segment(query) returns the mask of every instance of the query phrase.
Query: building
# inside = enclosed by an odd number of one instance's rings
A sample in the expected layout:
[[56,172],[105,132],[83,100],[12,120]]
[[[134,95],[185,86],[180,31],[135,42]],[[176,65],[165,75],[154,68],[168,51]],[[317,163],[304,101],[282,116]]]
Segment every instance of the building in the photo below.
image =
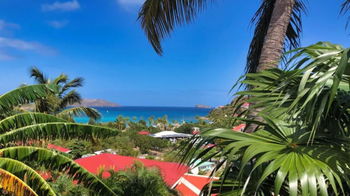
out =
[[156,138],[159,138],[174,139],[187,138],[192,137],[192,135],[190,134],[179,133],[172,131],[163,131],[153,134],[149,135]]
[[[191,167],[191,173],[195,174],[199,174],[199,172],[206,172],[206,173],[210,172],[215,168],[216,164],[215,162],[211,162],[207,161],[200,164],[198,164],[202,161],[201,160],[197,160]],[[196,167],[193,167],[194,166]]]
[[145,130],[142,131],[139,131],[138,134],[141,135],[149,135],[151,133]]
[[138,161],[143,163],[145,167],[154,167],[158,168],[164,180],[169,187],[172,187],[189,169],[189,167],[176,163],[170,162],[165,162],[153,160],[143,159],[133,157],[117,155],[108,153],[102,153],[102,154],[79,159],[75,160],[77,163],[92,173],[97,174],[102,170],[106,171],[101,174],[103,177],[107,178],[111,175],[107,171],[111,169],[116,171],[123,170],[132,166],[135,161]]
[[197,175],[185,173],[171,188],[175,189],[179,192],[181,196],[199,196],[201,191],[205,185],[206,185],[211,182],[220,179],[216,177],[211,178],[210,176]]
[[72,150],[63,147],[52,144],[48,144],[47,148],[55,150],[60,152],[67,153],[68,153]]
[[233,131],[241,132],[245,129],[246,125],[247,124],[240,124],[232,128]]

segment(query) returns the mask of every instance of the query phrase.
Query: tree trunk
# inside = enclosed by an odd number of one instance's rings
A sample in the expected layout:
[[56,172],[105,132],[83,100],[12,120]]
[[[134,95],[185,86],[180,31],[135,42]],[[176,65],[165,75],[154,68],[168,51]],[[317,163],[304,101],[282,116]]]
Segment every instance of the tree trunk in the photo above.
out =
[[258,72],[267,69],[277,67],[281,58],[284,46],[284,43],[288,26],[290,22],[292,10],[295,4],[295,0],[276,0],[267,33],[263,46],[257,70]]
[[[292,10],[295,4],[295,0],[275,0],[274,8],[269,25],[266,37],[265,38],[259,61],[259,66],[258,64],[257,73],[266,69],[278,67],[283,51],[286,34],[288,26],[290,22]],[[257,108],[250,112],[249,118],[261,122],[263,119],[257,115],[261,109]],[[258,125],[254,124],[251,124],[247,127],[246,132],[250,133],[255,131]]]

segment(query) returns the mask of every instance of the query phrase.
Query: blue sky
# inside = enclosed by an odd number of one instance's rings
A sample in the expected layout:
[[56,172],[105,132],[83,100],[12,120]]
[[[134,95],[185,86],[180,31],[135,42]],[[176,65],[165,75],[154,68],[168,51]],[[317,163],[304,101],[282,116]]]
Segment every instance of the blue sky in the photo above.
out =
[[[166,39],[163,44],[165,53],[163,57],[157,56],[148,43],[137,21],[137,12],[142,0],[9,0],[2,0],[0,4],[0,63],[1,67],[0,88],[0,93],[10,90],[23,83],[34,83],[28,76],[28,71],[31,66],[37,66],[50,76],[56,76],[63,72],[72,77],[80,76],[86,78],[85,86],[79,90],[85,98],[98,98],[110,100],[124,105],[163,106],[192,106],[196,104],[203,104],[215,106],[226,104],[231,100],[229,89],[243,72],[247,50],[252,34],[252,29],[248,23],[261,1],[257,0],[218,0],[208,6],[206,10],[200,14],[192,24],[177,28],[170,38]],[[308,8],[308,15],[303,17],[304,31],[301,45],[306,45],[321,41],[329,41],[349,47],[350,29],[345,29],[346,17],[339,15],[340,0],[309,0],[307,4]]]

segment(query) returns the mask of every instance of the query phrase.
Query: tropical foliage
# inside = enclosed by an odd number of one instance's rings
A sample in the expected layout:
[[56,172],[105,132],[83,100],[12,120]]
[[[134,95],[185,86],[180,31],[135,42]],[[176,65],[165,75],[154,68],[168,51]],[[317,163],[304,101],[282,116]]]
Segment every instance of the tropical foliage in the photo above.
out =
[[108,178],[102,180],[114,190],[117,191],[121,190],[121,195],[124,196],[168,196],[173,195],[163,180],[159,172],[156,168],[146,168],[143,164],[139,162],[135,162],[132,167],[123,171],[116,172],[112,170],[108,172],[112,175]]
[[56,195],[53,189],[35,169],[32,165],[44,167],[51,170],[59,170],[74,178],[77,182],[85,185],[96,193],[103,193],[111,195],[115,195],[115,193],[96,177],[65,156],[44,148],[17,146],[28,143],[32,143],[39,140],[60,138],[63,139],[77,138],[89,140],[96,138],[104,138],[118,134],[115,130],[110,128],[73,123],[49,114],[28,112],[11,115],[5,115],[17,105],[30,103],[36,100],[45,97],[56,89],[47,85],[33,85],[31,86],[25,86],[14,90],[0,96],[0,109],[2,114],[7,117],[0,121],[0,179],[0,187],[3,191],[17,195]]
[[30,69],[30,76],[33,77],[38,84],[49,84],[54,85],[58,88],[56,90],[46,96],[35,101],[35,111],[44,113],[53,114],[71,121],[73,121],[73,117],[78,116],[87,116],[95,120],[100,118],[101,116],[98,111],[92,108],[86,107],[75,107],[67,109],[67,107],[73,104],[79,104],[82,100],[81,96],[75,89],[71,90],[73,88],[77,88],[83,86],[83,78],[76,78],[69,80],[68,76],[64,74],[59,75],[59,76],[52,80],[48,79],[38,68],[34,67]]
[[[349,49],[342,48],[341,46],[328,43],[319,43],[293,51],[293,56],[288,62],[286,70],[273,69],[247,75],[241,83],[250,84],[255,88],[237,93],[246,101],[255,103],[252,109],[259,108],[259,116],[263,118],[263,122],[254,122],[245,118],[243,114],[235,119],[259,125],[254,133],[235,132],[230,129],[215,129],[206,131],[199,137],[195,137],[187,146],[185,160],[198,160],[205,161],[214,158],[220,161],[216,168],[223,170],[220,181],[206,187],[203,191],[220,192],[235,195],[269,195],[273,194],[278,195],[346,195],[350,190],[349,171],[350,166],[349,151],[350,87],[349,82],[350,76]],[[215,147],[203,148],[207,143],[214,143]],[[238,100],[236,107],[241,106]]]

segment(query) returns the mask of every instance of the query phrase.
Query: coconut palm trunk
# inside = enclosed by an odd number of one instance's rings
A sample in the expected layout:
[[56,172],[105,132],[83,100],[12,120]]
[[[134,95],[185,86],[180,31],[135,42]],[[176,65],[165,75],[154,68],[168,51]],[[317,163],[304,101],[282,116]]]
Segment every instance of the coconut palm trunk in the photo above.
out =
[[[295,0],[275,0],[274,7],[268,28],[263,45],[260,57],[258,66],[256,71],[259,72],[268,69],[273,68],[277,68],[279,64],[283,52],[286,36],[287,30],[290,23],[293,7],[295,4]],[[255,108],[250,111],[248,115],[250,119],[260,122],[264,120],[258,115],[262,108]],[[249,133],[253,132],[257,129],[258,125],[256,124],[251,124],[247,126],[245,132]],[[255,103],[250,103],[253,105]]]
[[[299,41],[301,30],[301,15],[305,10],[303,0],[262,0],[260,6],[254,15],[251,22],[255,24],[255,29],[253,38],[249,48],[247,59],[246,72],[251,73],[259,72],[266,69],[278,67],[282,54],[285,49],[293,49],[299,47]],[[175,26],[191,22],[197,13],[204,9],[209,0],[145,0],[145,1],[139,13],[139,19],[147,37],[155,50],[158,54],[162,55],[163,51],[161,45],[161,41],[172,32]],[[260,109],[251,109],[248,115],[252,120],[263,121],[257,117]],[[246,127],[246,131],[253,132],[257,126],[253,124]]]
[[275,2],[273,11],[267,33],[264,42],[257,70],[258,72],[267,69],[277,67],[282,55],[288,26],[290,23],[292,11],[295,4],[295,0],[276,0]]

